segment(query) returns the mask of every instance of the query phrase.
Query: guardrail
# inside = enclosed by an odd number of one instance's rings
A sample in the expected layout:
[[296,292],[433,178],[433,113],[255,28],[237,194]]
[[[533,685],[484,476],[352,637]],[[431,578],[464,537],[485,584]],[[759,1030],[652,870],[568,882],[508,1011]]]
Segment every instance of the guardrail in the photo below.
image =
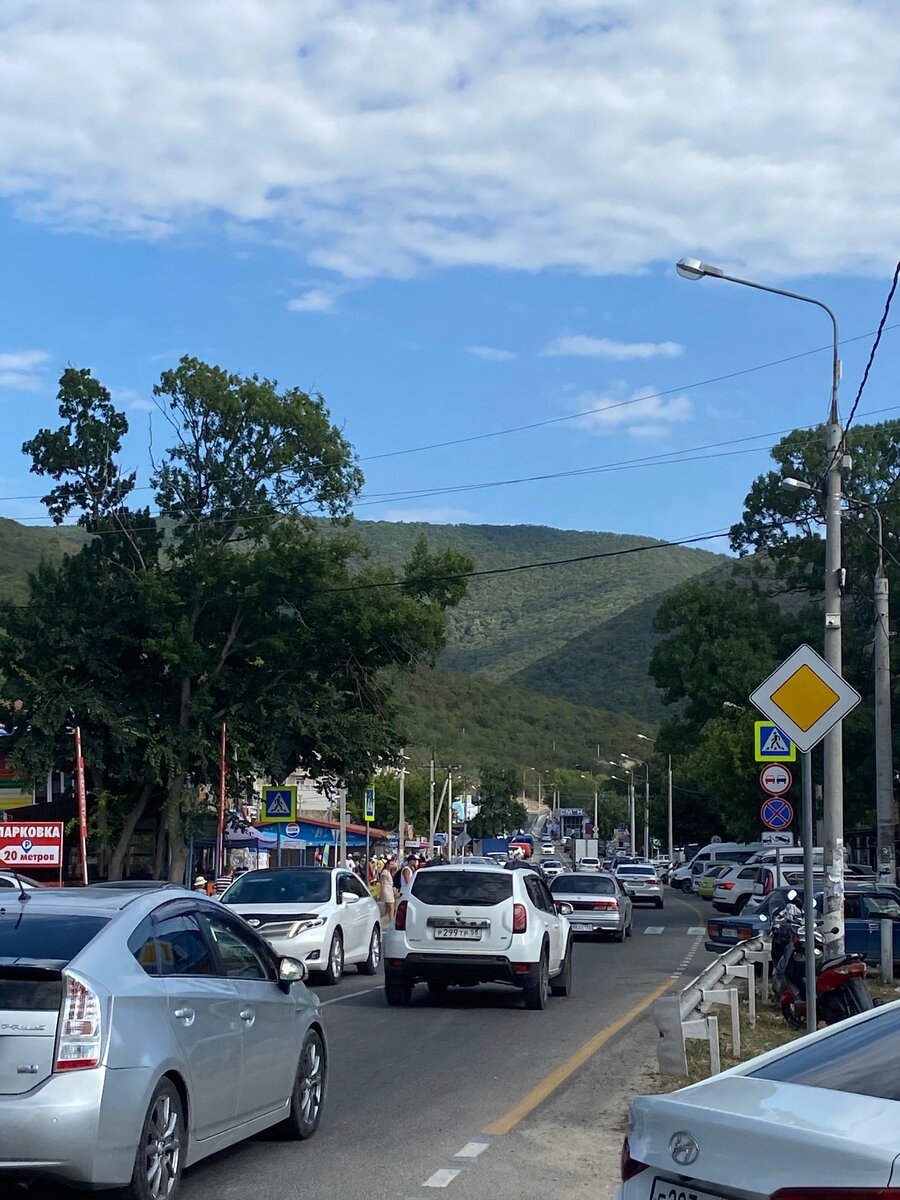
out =
[[757,964],[762,967],[760,983],[762,1000],[767,996],[770,951],[760,938],[739,943],[718,957],[679,992],[656,1001],[653,1011],[659,1034],[658,1061],[660,1073],[682,1077],[688,1074],[686,1043],[689,1038],[703,1040],[709,1043],[711,1074],[719,1073],[721,1066],[718,1024],[718,1017],[709,1011],[715,1006],[727,1006],[730,1013],[733,1054],[740,1057],[740,1032],[738,979],[747,982],[750,1025],[755,1027]]

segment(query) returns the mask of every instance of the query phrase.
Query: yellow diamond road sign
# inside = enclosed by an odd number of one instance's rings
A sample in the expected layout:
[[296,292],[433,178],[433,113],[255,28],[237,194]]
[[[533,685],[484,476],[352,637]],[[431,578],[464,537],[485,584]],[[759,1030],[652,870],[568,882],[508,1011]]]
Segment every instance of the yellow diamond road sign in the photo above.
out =
[[802,645],[751,694],[750,701],[770,719],[804,752],[811,750],[837,722],[843,719],[860,701],[861,696],[808,645]]

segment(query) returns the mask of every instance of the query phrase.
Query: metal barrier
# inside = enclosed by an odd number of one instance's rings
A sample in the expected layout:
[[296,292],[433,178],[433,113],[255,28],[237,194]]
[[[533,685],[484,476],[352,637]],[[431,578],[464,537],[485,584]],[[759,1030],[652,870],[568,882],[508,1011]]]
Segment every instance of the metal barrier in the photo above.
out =
[[718,1018],[708,1012],[713,1006],[726,1005],[730,1011],[733,1052],[736,1057],[740,1055],[739,994],[735,985],[739,979],[747,982],[750,1023],[755,1026],[757,965],[762,965],[761,997],[764,1001],[767,994],[770,951],[760,938],[739,943],[717,958],[679,992],[656,1001],[652,1012],[659,1032],[658,1061],[660,1073],[676,1076],[687,1076],[686,1040],[691,1039],[703,1040],[709,1043],[711,1073],[715,1074],[721,1069]]

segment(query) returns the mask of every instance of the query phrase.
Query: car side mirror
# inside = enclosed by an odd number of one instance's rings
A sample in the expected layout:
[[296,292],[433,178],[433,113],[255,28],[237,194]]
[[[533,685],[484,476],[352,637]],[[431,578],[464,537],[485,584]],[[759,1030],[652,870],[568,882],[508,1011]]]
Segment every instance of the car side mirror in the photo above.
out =
[[297,982],[304,982],[308,976],[308,972],[304,963],[297,959],[285,956],[278,959],[278,979],[279,987],[288,994],[292,985]]
[[557,912],[561,915],[568,916],[574,913],[574,909],[573,905],[567,902],[560,902],[556,904]]
[[347,891],[341,893],[341,901],[348,904],[354,904],[358,902],[360,898],[356,893]]

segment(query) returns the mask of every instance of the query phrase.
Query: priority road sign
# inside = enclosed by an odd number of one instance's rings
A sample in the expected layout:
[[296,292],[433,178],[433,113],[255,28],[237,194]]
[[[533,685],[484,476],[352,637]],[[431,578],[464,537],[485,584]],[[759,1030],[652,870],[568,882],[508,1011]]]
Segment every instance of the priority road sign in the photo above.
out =
[[792,762],[796,760],[796,746],[772,721],[757,721],[754,726],[755,732],[755,757],[757,762]]
[[364,818],[367,823],[375,822],[375,791],[374,787],[367,787],[365,790],[365,807]]
[[792,785],[793,778],[789,769],[781,764],[770,764],[763,767],[760,773],[760,782],[764,791],[773,796],[780,796],[787,792]]
[[274,787],[267,786],[262,789],[262,797],[259,821],[263,823],[289,824],[297,822],[297,786]]
[[768,717],[806,754],[860,702],[861,696],[808,645],[802,645],[750,695],[751,702]]
[[792,806],[787,800],[777,797],[771,797],[763,803],[760,811],[762,822],[768,829],[779,830],[787,828],[793,820],[794,815]]

